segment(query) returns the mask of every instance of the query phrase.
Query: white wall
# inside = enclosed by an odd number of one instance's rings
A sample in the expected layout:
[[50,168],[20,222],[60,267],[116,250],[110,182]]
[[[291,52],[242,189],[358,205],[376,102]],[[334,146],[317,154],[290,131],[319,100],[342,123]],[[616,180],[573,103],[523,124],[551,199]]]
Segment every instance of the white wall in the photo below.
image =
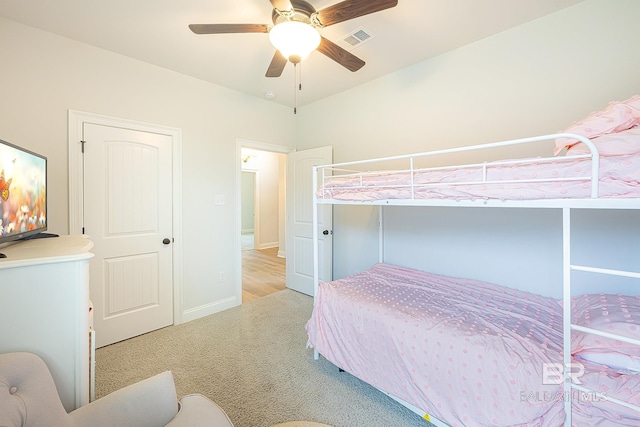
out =
[[255,171],[255,187],[257,204],[255,208],[256,218],[256,228],[254,232],[254,243],[256,249],[264,249],[280,246],[280,218],[285,214],[280,208],[280,192],[281,184],[280,170],[281,158],[287,158],[284,154],[246,148],[242,148],[242,156],[249,156],[248,161],[241,164],[242,170],[250,170]]
[[279,237],[278,257],[286,258],[286,184],[287,162],[287,156],[282,154],[279,156],[279,190],[278,199],[279,219],[278,223]]
[[[640,51],[637,47],[640,31],[637,20],[640,15],[640,2],[633,0],[587,0],[585,2],[434,58],[299,109],[297,127],[297,149],[304,149],[333,144],[335,162],[460,146],[555,132],[615,99],[624,99],[640,91]],[[537,147],[530,154],[548,153],[546,148]],[[381,61],[385,58],[369,58]]]
[[260,234],[257,249],[263,249],[270,248],[279,246],[279,228],[280,208],[279,204],[280,172],[280,157],[285,155],[278,153],[266,152],[262,152],[260,156],[264,156],[264,161],[263,166],[260,170]]
[[[622,100],[640,92],[640,49],[636,46],[640,36],[640,2],[633,0],[588,0],[577,5],[442,55],[300,109],[297,130],[297,148],[304,149],[330,144],[334,146],[334,160],[338,162],[489,142],[556,132],[592,111],[603,108],[610,100]],[[376,245],[377,209],[341,207],[334,208],[334,277],[340,277],[364,269],[377,259]],[[419,220],[413,217],[413,224],[404,219],[402,226],[413,231],[401,239],[425,239]],[[517,150],[524,156],[547,155],[551,152],[551,142]],[[506,242],[495,236],[486,244],[499,246]],[[547,255],[544,242],[539,242],[536,253]],[[408,260],[414,252],[407,248],[399,257]],[[387,235],[387,246],[394,244],[395,235]],[[500,157],[509,157],[514,151],[501,150]],[[542,265],[550,265],[551,261],[544,258],[535,260]],[[365,240],[355,241],[354,236],[366,236]]]
[[[50,163],[50,232],[65,233],[68,229],[67,111],[71,109],[181,128],[183,137],[184,301],[185,318],[193,318],[217,310],[219,303],[235,297],[234,245],[235,197],[235,142],[238,138],[303,149],[333,144],[335,161],[403,153],[553,132],[616,99],[622,99],[640,91],[640,51],[636,46],[640,36],[640,2],[633,0],[588,0],[573,7],[408,68],[333,97],[300,108],[294,117],[291,109],[0,18],[0,138],[48,156]],[[364,215],[342,207],[336,214],[334,255],[337,277],[365,267],[376,258],[376,247],[365,240],[354,252],[346,245],[350,235],[365,234],[377,225],[377,211],[368,210]],[[213,195],[225,195],[226,205],[215,206]],[[550,148],[538,146],[526,154],[537,154]],[[227,283],[217,282],[219,271],[224,271]],[[362,216],[367,227],[362,231]]]
[[254,223],[255,211],[254,207],[255,197],[255,181],[256,179],[255,172],[248,172],[243,170],[241,174],[241,233],[254,233]]
[[[184,316],[186,320],[215,311],[236,302],[234,255],[236,211],[235,179],[236,175],[236,139],[242,138],[291,147],[295,145],[293,116],[288,108],[87,45],[79,43],[0,18],[0,138],[43,154],[49,158],[49,208],[50,232],[65,234],[69,230],[68,193],[67,115],[69,109],[163,125],[182,129],[183,151],[183,214]],[[214,205],[214,195],[225,195],[226,204],[221,206]],[[223,272],[227,282],[218,283],[219,272]]]

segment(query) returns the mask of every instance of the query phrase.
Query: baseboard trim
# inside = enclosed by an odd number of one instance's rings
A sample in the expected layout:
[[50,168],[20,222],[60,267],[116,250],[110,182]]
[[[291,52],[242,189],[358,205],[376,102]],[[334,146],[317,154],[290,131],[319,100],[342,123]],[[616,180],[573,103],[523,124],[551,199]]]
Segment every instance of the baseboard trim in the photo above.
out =
[[286,251],[283,251],[279,250],[277,254],[278,257],[281,258],[286,258]]
[[277,242],[272,242],[264,243],[257,245],[256,244],[256,249],[262,250],[263,249],[268,249],[272,248],[277,247],[279,246],[279,242],[275,241]]
[[240,305],[235,296],[218,301],[203,305],[190,309],[183,311],[182,322],[183,323],[203,317],[209,315],[217,313],[236,306]]

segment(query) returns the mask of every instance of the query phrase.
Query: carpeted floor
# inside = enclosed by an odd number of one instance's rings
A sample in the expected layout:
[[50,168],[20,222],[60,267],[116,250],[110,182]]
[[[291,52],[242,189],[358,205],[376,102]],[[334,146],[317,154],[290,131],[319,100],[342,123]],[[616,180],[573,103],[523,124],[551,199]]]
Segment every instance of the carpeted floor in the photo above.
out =
[[322,358],[317,361],[313,359],[313,351],[306,348],[307,335],[304,326],[312,311],[312,298],[287,289],[228,310],[183,324],[166,328],[98,349],[96,353],[96,398],[101,397],[117,389],[165,370],[173,371],[179,396],[196,392],[204,394],[224,408],[236,427],[263,427],[294,420],[310,420],[338,427],[366,426],[371,427],[430,426],[428,422],[375,389],[346,373],[340,373],[337,368]]

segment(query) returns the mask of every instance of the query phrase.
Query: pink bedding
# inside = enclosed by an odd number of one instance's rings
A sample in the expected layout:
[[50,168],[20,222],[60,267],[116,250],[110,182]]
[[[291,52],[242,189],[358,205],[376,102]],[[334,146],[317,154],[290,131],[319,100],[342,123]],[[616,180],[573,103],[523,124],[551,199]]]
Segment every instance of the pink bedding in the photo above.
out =
[[[377,264],[369,270],[337,281],[322,283],[318,290],[312,315],[306,326],[310,342],[318,352],[339,367],[368,383],[408,402],[453,426],[561,426],[564,418],[562,385],[543,384],[543,363],[562,363],[562,309],[556,300],[484,282],[443,276],[386,264]],[[630,393],[640,390],[640,374],[621,384],[619,376],[591,365],[588,374],[581,377],[584,385],[628,399]],[[586,403],[574,411],[575,425],[580,426],[593,422],[592,416],[600,416],[602,409]],[[624,418],[608,417],[617,420],[612,425],[640,425],[640,415],[631,413]]]
[[[482,167],[476,167],[414,172],[414,183],[417,184],[414,197],[418,199],[444,199],[463,200],[486,199],[519,200],[570,198],[590,198],[590,181],[520,182],[510,183],[505,180],[528,180],[590,176],[591,159],[564,159],[560,157],[554,162],[516,165],[497,165],[488,167],[487,181],[504,181],[497,183],[466,184],[465,183],[482,181]],[[359,175],[347,175],[330,177],[318,192],[318,197],[341,200],[368,201],[394,199],[412,199],[409,172],[386,172],[370,175],[365,175],[361,181]],[[611,198],[620,197],[640,197],[640,155],[604,156],[600,157],[600,186],[599,197]]]
[[587,394],[583,393],[579,394],[574,390],[572,401],[572,427],[618,427],[622,426],[633,427],[640,426],[640,413],[614,403],[606,401],[606,397],[610,396],[640,407],[640,374],[629,374],[610,369],[602,365],[579,360],[584,367],[586,373],[580,379],[584,386],[597,391]]

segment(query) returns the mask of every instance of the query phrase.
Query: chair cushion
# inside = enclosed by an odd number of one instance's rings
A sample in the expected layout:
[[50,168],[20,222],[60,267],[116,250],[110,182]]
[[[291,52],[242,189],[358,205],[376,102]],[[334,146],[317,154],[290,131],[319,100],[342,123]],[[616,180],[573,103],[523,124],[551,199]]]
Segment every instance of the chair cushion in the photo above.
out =
[[20,352],[0,354],[0,426],[15,427],[35,427],[45,425],[53,427],[71,427],[72,424],[59,398],[55,384],[46,364],[41,358],[32,353]]

